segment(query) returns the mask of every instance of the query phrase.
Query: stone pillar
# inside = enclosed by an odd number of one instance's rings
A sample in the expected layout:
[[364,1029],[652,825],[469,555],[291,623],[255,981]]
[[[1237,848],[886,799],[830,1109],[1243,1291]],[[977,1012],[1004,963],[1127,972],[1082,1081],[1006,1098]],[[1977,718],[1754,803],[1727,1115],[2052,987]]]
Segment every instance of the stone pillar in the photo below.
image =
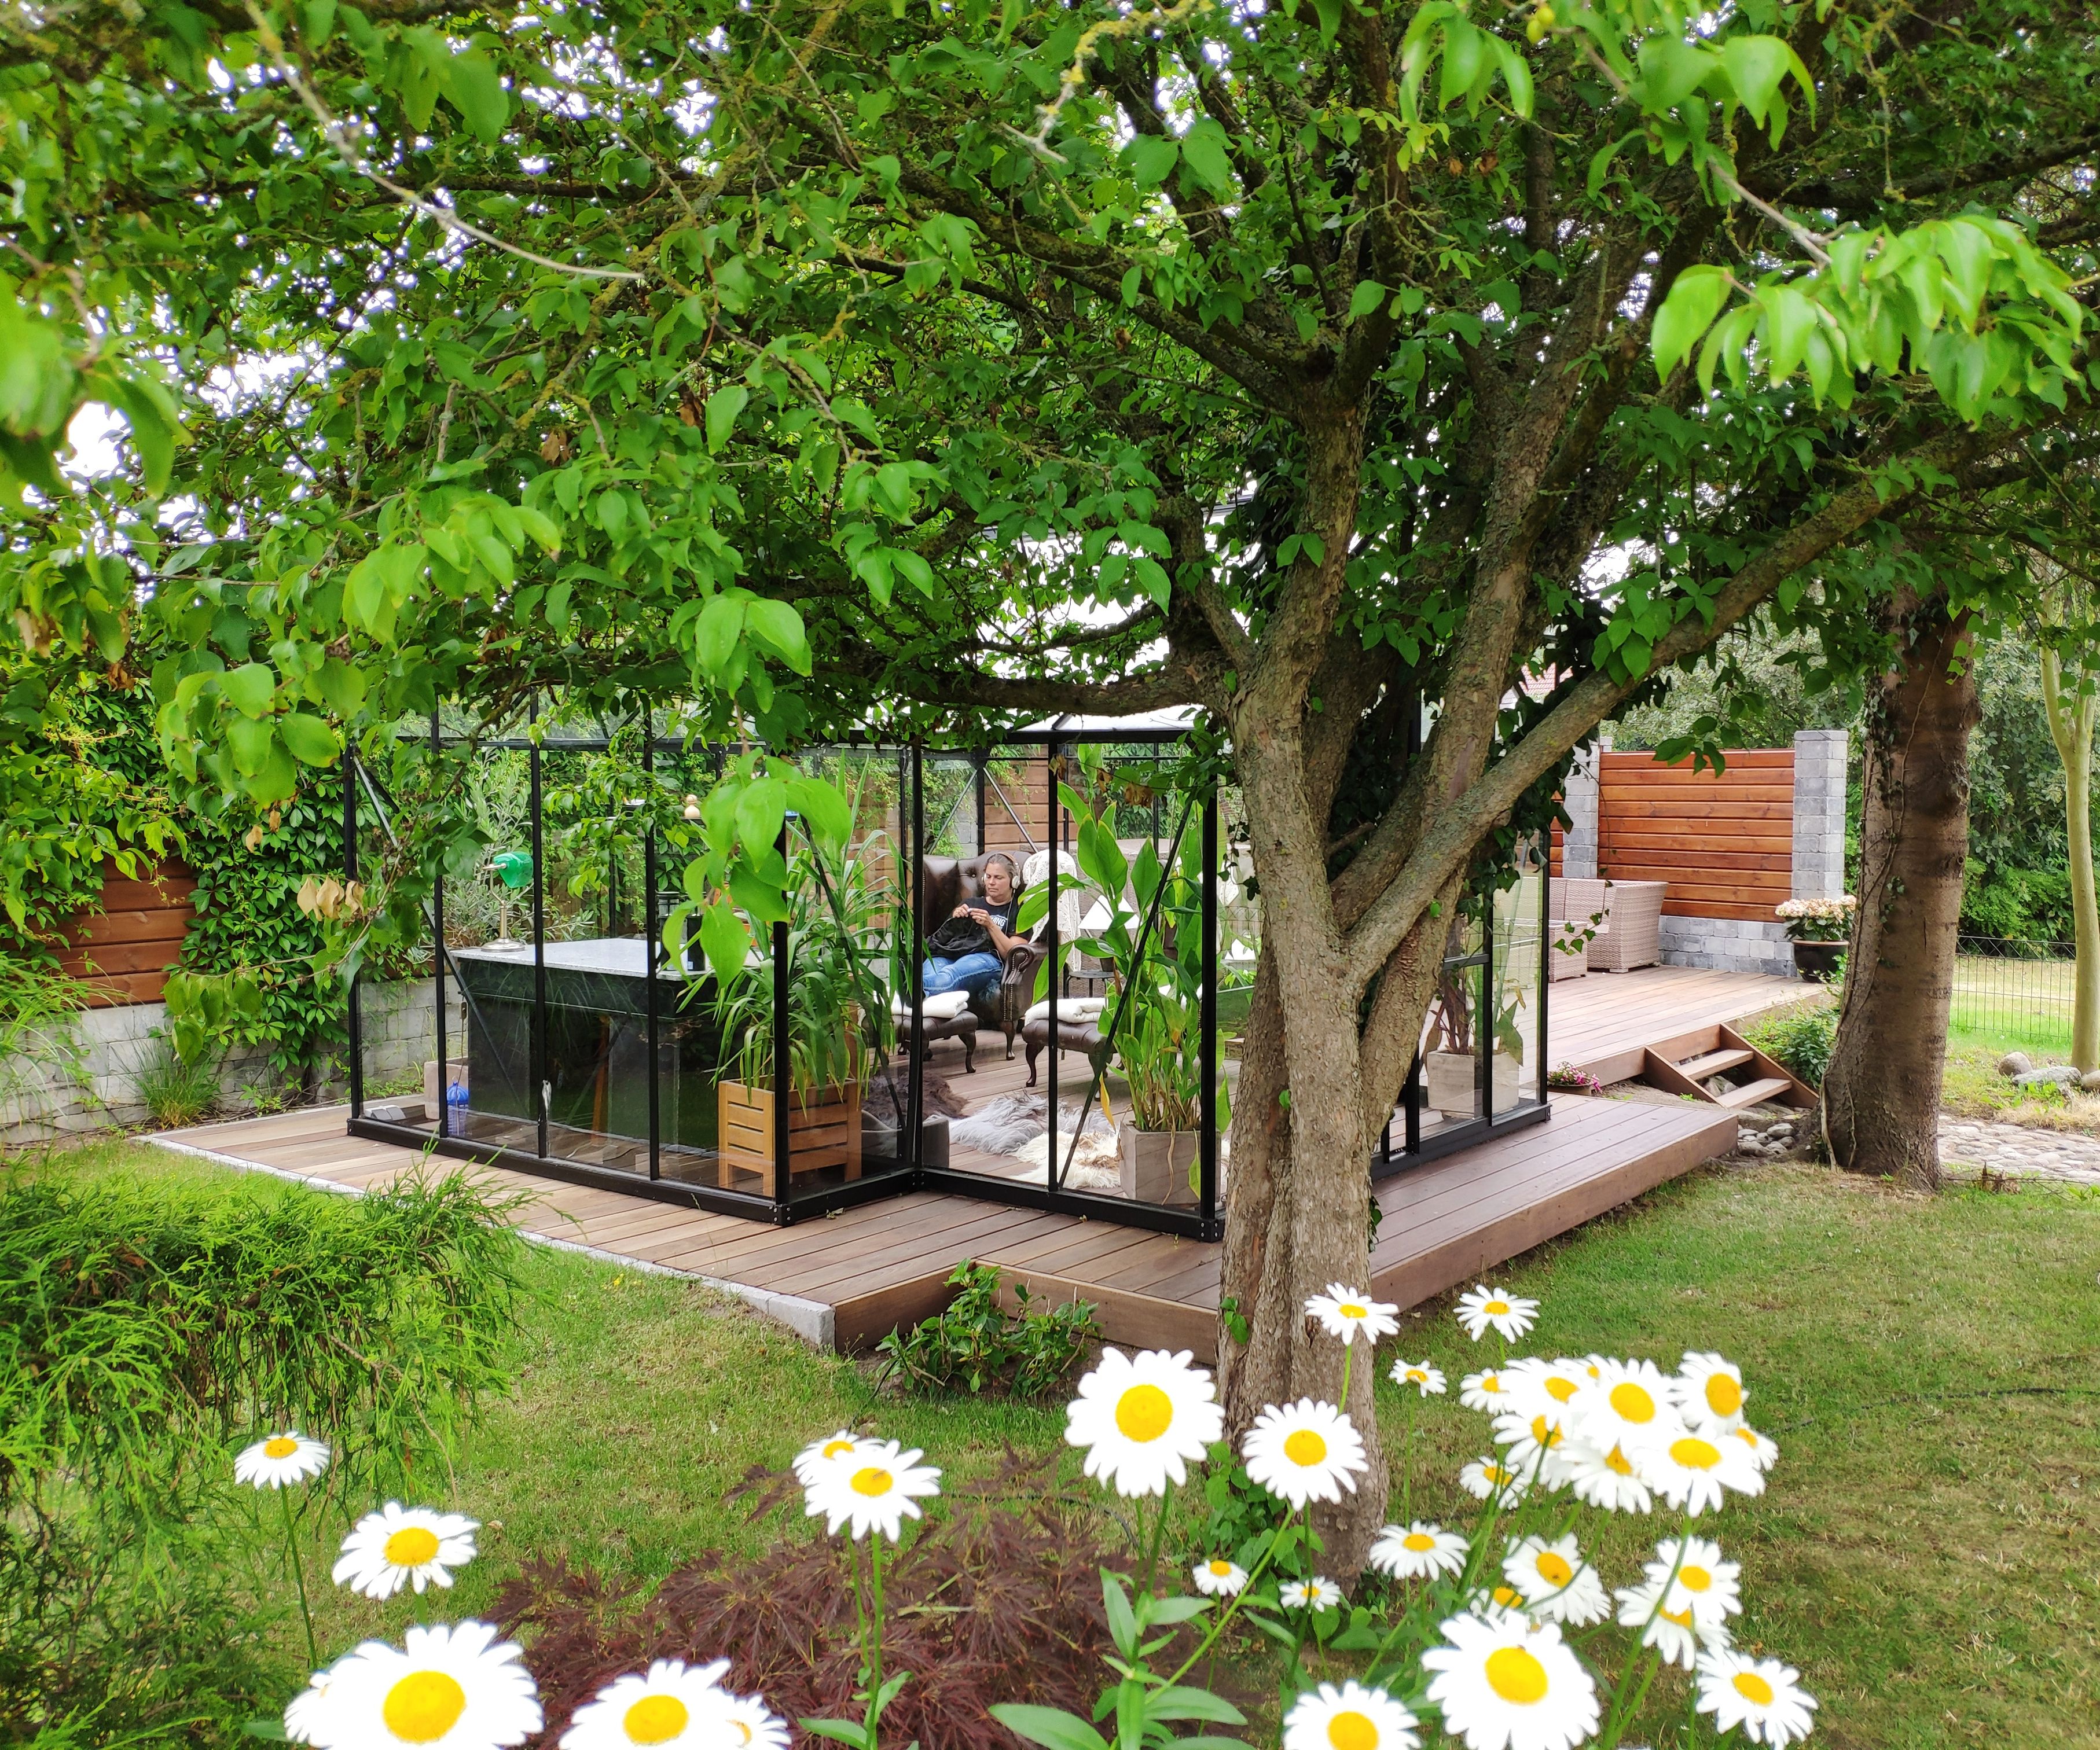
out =
[[1796,898],[1837,898],[1845,893],[1845,846],[1848,747],[1846,730],[1806,730],[1794,737],[1793,816],[1790,897]]
[[1563,874],[1568,879],[1595,879],[1598,874],[1599,844],[1599,747],[1594,741],[1578,747],[1564,787],[1563,806],[1571,822],[1564,832]]

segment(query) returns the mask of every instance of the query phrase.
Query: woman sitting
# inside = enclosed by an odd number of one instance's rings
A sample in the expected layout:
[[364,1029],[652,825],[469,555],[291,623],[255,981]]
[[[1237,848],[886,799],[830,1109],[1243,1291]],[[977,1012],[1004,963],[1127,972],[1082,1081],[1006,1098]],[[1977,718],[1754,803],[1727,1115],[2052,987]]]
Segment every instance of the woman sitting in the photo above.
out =
[[999,985],[1005,960],[1018,939],[1013,933],[1019,897],[1015,865],[1004,853],[995,853],[986,859],[982,877],[985,896],[980,902],[961,901],[925,941],[928,957],[922,968],[923,988],[929,996],[956,990],[965,990],[973,998],[990,994]]

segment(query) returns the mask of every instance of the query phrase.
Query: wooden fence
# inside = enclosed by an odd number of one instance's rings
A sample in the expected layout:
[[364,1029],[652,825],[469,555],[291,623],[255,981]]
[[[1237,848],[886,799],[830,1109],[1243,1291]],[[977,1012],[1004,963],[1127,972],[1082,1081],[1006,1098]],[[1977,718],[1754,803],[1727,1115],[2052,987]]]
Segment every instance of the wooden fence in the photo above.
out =
[[124,877],[113,865],[107,865],[99,910],[82,914],[67,930],[60,969],[85,984],[89,1007],[104,1007],[160,1000],[168,971],[178,962],[187,928],[195,915],[192,897],[198,883],[190,870],[172,860],[139,880]]
[[[1668,882],[1663,911],[1667,915],[1771,921],[1775,906],[1789,897],[1792,884],[1794,752],[1788,749],[1728,751],[1723,772],[1693,771],[1689,760],[1665,766],[1648,752],[1606,752],[1599,764],[1598,873],[1613,879]],[[1560,835],[1556,830],[1553,849],[1553,872],[1560,873]]]

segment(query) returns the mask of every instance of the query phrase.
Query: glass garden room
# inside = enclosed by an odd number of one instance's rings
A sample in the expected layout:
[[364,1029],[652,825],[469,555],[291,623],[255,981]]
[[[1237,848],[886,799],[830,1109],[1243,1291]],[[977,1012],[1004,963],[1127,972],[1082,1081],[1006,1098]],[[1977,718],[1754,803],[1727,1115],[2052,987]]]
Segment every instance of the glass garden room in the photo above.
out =
[[[793,769],[834,782],[849,800],[853,827],[842,854],[823,851],[791,813],[783,835],[791,916],[753,928],[741,973],[718,981],[690,938],[668,939],[690,857],[689,822],[717,779],[723,755],[640,724],[589,734],[547,724],[467,745],[437,724],[416,743],[429,765],[348,769],[342,806],[354,876],[401,862],[428,783],[474,818],[483,850],[435,882],[424,907],[421,950],[360,974],[350,1003],[352,1132],[709,1210],[783,1223],[908,1189],[938,1190],[1206,1238],[1220,1237],[1229,1186],[1229,1100],[1260,941],[1237,795],[1174,788],[1189,721],[1057,718],[977,747],[845,745],[797,751]],[[1419,1056],[1374,1166],[1379,1176],[1546,1114],[1545,870],[1531,847],[1460,908]],[[1008,951],[968,987],[942,992],[944,924],[984,905],[994,865],[1019,878]]]

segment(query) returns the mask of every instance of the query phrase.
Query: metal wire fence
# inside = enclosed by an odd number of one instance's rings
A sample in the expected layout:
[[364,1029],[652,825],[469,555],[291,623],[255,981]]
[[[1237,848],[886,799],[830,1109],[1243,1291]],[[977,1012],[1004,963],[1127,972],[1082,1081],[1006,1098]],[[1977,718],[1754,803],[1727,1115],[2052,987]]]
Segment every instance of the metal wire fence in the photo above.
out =
[[1963,936],[1958,938],[1950,1025],[1954,1032],[1979,1034],[1992,1043],[2067,1050],[2071,1042],[2074,998],[2074,952],[2071,944]]

